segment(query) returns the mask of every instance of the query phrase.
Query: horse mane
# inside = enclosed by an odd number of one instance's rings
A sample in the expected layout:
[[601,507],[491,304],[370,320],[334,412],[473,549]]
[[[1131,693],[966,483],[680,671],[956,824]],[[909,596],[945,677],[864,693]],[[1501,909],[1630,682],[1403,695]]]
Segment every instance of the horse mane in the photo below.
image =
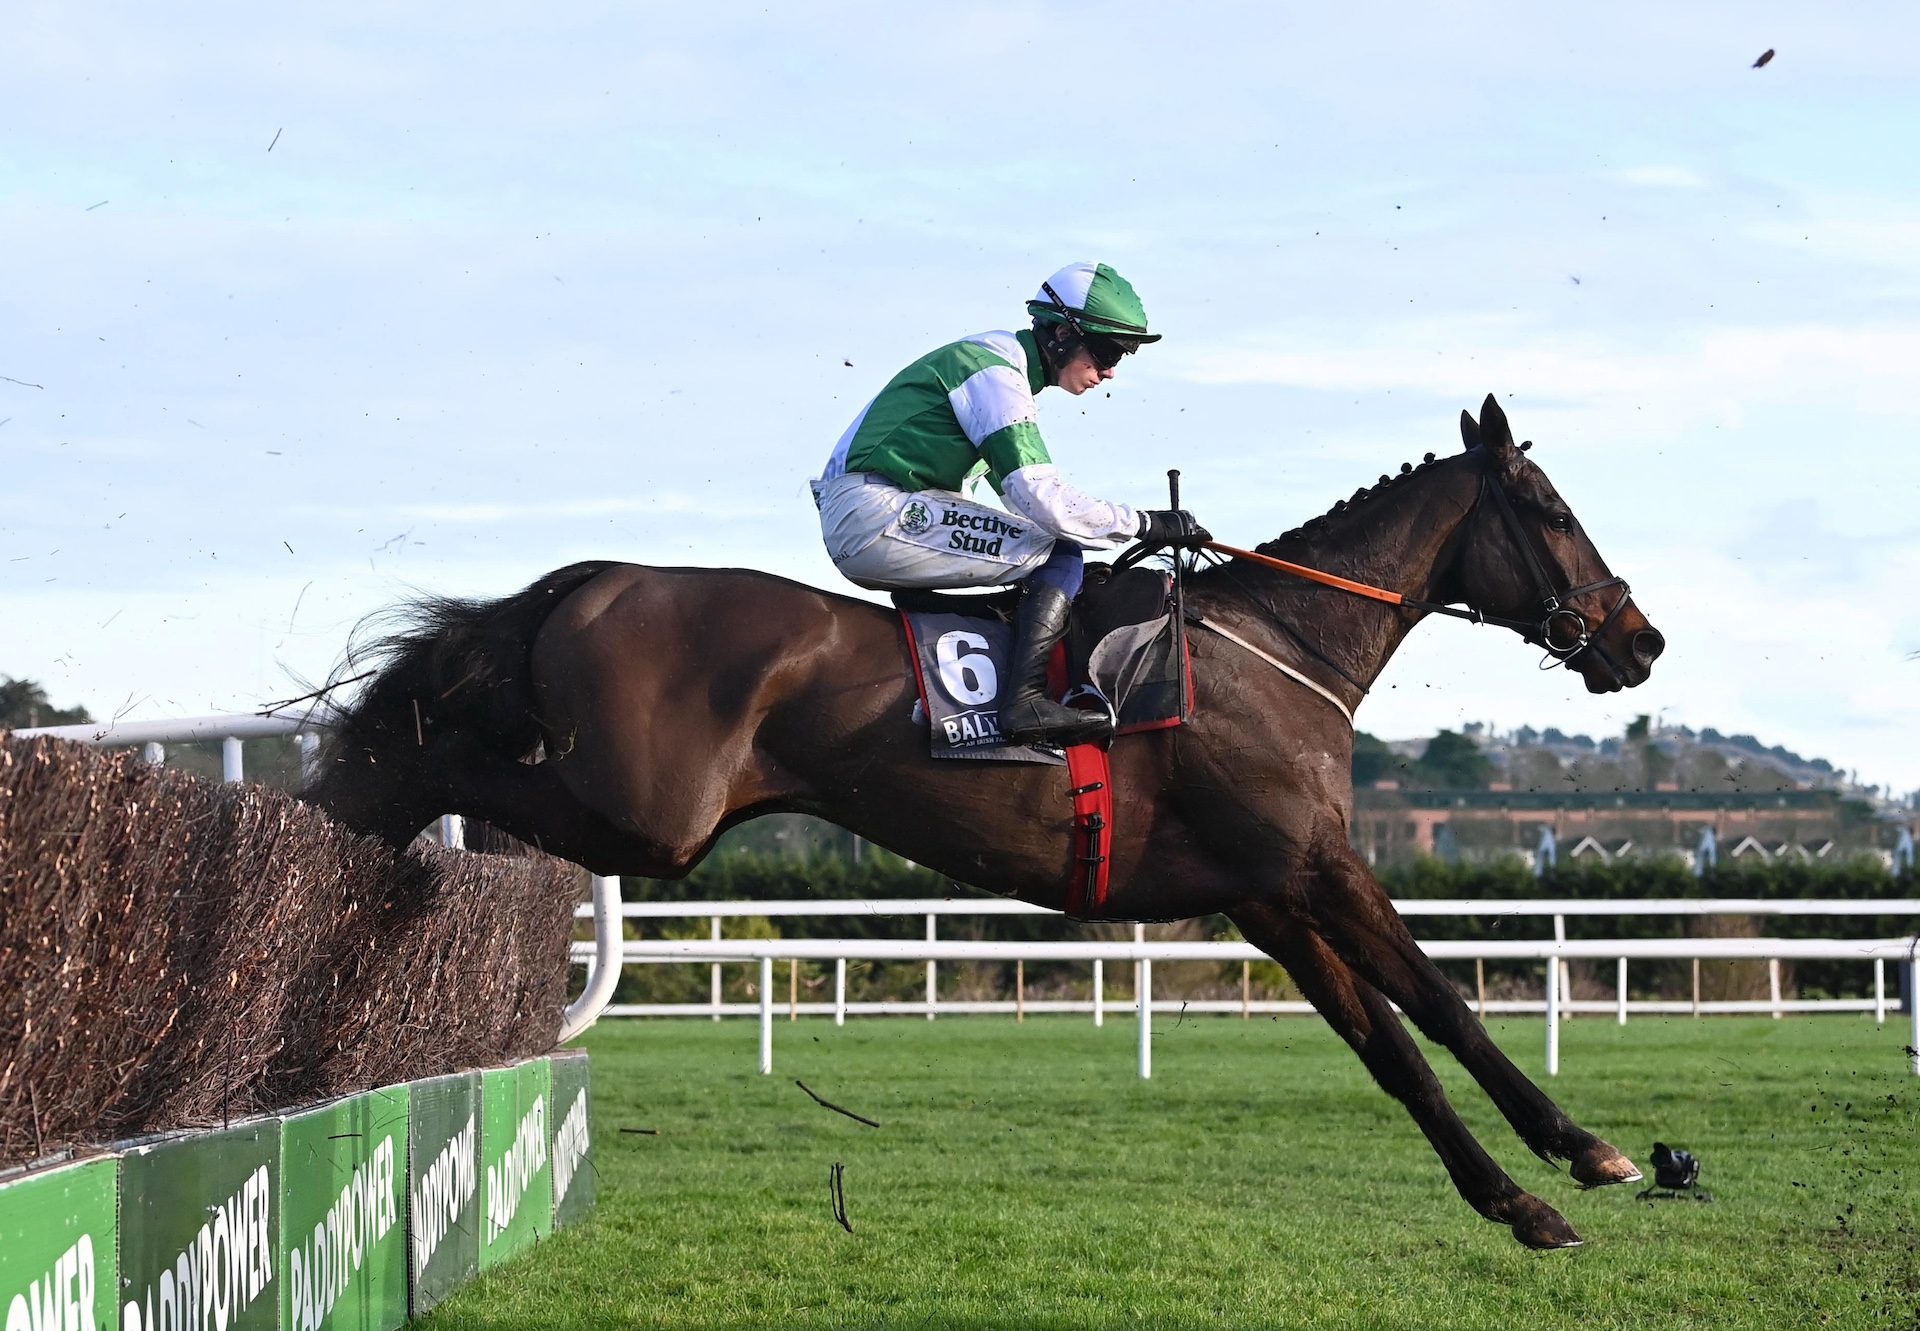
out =
[[1418,465],[1403,462],[1396,473],[1382,474],[1374,485],[1360,487],[1348,498],[1336,501],[1327,511],[1272,539],[1254,547],[1257,552],[1271,555],[1279,553],[1284,545],[1309,540],[1324,533],[1330,524],[1371,500],[1399,487],[1413,477],[1445,464],[1433,452],[1427,452]]

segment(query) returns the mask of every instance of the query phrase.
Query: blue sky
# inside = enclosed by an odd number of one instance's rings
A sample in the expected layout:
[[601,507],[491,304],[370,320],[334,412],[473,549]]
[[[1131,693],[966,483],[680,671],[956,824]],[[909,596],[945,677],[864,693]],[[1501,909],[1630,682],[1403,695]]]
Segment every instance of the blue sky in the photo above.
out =
[[1600,700],[1502,634],[1437,623],[1414,635],[1359,720],[1396,739],[1476,720],[1614,734],[1639,711],[1783,743],[1904,791],[1920,787],[1916,370],[1920,363],[1920,90],[1910,71],[1920,14],[1898,5],[1341,6],[1084,4],[464,7],[193,8],[31,2],[13,9],[0,59],[0,422],[0,672],[39,679],[59,703],[148,717],[249,709],[326,675],[357,619],[413,590],[498,595],[576,557],[758,566],[831,587],[804,483],[861,404],[905,361],[960,334],[1015,324],[1038,279],[1074,258],[1104,258],[1133,279],[1165,341],[1127,362],[1109,397],[1042,395],[1042,427],[1068,476],[1099,495],[1151,504],[1179,465],[1188,503],[1223,541],[1253,545],[1408,458],[1457,446],[1456,413],[1493,392],[1671,645],[1649,685]]

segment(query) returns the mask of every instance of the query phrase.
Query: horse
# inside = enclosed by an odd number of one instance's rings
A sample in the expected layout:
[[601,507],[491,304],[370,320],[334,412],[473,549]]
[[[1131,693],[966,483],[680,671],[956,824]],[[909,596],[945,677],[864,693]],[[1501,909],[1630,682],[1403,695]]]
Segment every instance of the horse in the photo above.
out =
[[[1463,451],[1411,465],[1256,551],[1404,594],[1397,606],[1300,581],[1244,557],[1193,570],[1185,579],[1193,706],[1186,724],[1122,739],[1112,750],[1109,916],[1154,922],[1221,913],[1279,964],[1428,1138],[1463,1200],[1532,1249],[1574,1247],[1581,1238],[1554,1208],[1520,1188],[1473,1138],[1391,1005],[1460,1060],[1530,1149],[1587,1187],[1636,1182],[1642,1174],[1624,1154],[1577,1125],[1507,1058],[1416,941],[1350,840],[1352,714],[1411,628],[1436,609],[1510,626],[1603,694],[1643,683],[1664,644],[1489,396],[1478,419],[1462,411]],[[587,562],[559,569],[503,600],[425,599],[402,609],[404,627],[378,644],[380,665],[325,738],[306,796],[341,821],[398,847],[445,812],[476,818],[601,874],[675,878],[690,872],[727,828],[773,810],[814,814],[961,882],[1056,909],[1066,904],[1072,860],[1067,769],[1051,765],[933,761],[913,712],[917,693],[898,616],[885,607],[755,571]]]

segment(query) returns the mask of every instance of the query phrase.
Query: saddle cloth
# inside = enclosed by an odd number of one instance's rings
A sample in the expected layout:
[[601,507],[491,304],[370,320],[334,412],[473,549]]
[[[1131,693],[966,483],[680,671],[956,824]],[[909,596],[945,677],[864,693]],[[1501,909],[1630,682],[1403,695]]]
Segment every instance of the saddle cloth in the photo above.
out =
[[[1075,602],[1067,636],[1049,671],[1054,696],[1117,717],[1116,735],[1179,725],[1190,712],[1191,685],[1185,644],[1174,642],[1170,575],[1137,567],[1116,573],[1103,564],[1089,567],[1086,585]],[[898,591],[892,595],[903,621],[934,757],[1056,763],[1064,761],[1056,749],[1004,743],[996,722],[1003,682],[1010,681],[1011,618],[1018,590],[986,596],[958,596],[926,591]]]

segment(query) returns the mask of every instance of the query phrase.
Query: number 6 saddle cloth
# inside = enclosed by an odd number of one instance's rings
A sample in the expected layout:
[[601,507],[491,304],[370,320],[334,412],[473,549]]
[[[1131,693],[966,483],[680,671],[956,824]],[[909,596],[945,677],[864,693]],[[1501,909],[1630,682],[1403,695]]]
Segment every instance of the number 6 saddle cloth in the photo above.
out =
[[[1191,711],[1191,681],[1185,642],[1174,642],[1171,576],[1160,570],[1134,568],[1115,573],[1106,565],[1093,565],[1073,607],[1068,634],[1055,655],[1048,676],[1053,697],[1116,717],[1116,736],[1179,725]],[[1020,591],[1011,589],[989,595],[957,595],[924,591],[894,592],[920,692],[915,714],[928,723],[932,757],[1059,763],[1065,760],[1056,748],[1005,743],[997,727],[997,713],[1004,689],[1011,688],[1011,617]]]

